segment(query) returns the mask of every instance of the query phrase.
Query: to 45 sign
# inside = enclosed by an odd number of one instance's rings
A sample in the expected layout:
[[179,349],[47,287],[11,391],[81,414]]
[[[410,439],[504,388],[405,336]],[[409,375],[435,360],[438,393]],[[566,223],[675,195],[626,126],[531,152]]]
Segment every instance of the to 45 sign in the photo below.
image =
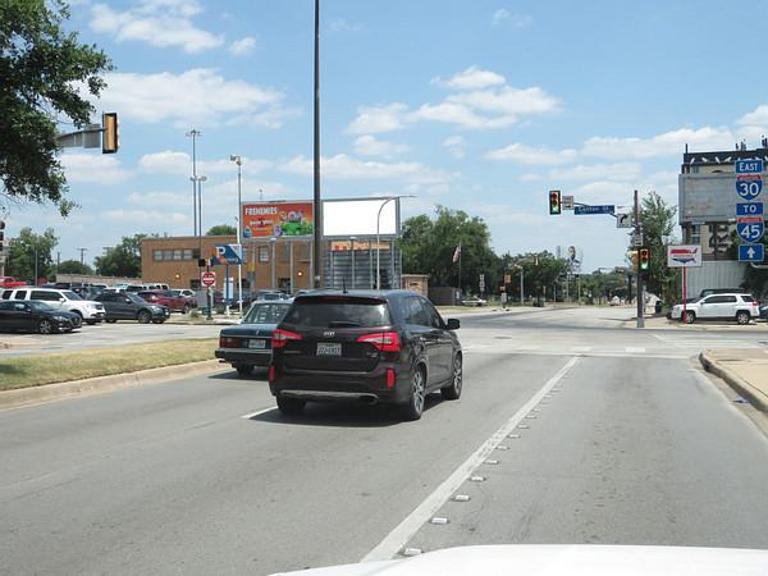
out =
[[761,217],[755,218],[742,218],[740,222],[737,223],[737,233],[742,240],[749,243],[754,243],[759,241],[763,237],[765,230],[765,224]]

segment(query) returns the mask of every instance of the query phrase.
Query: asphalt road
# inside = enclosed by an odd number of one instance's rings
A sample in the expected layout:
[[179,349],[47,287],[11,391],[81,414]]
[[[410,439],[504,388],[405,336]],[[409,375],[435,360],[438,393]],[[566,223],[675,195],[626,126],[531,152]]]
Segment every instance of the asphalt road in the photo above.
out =
[[[365,407],[310,406],[303,418],[287,419],[275,410],[262,375],[239,381],[230,370],[211,376],[0,412],[0,574],[259,574],[392,556],[404,548],[432,549],[474,543],[585,543],[674,544],[761,548],[768,546],[768,441],[744,411],[690,361],[702,347],[763,347],[761,334],[689,334],[672,330],[639,332],[622,328],[628,310],[574,310],[464,319],[461,334],[466,350],[464,395],[459,402],[430,401],[421,422],[400,423],[389,410]],[[451,500],[458,494],[470,497],[468,501]]]

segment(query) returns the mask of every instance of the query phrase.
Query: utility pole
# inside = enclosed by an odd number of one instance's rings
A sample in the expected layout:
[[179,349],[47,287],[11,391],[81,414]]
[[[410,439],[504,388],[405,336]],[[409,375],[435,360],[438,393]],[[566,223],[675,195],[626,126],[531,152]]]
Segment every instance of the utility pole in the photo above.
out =
[[319,72],[319,22],[320,0],[315,0],[314,39],[314,127],[313,184],[314,218],[313,243],[313,259],[314,288],[321,289],[323,272],[321,247],[322,231],[322,208],[320,190],[320,95]]
[[81,265],[84,265],[84,253],[89,250],[86,248],[78,248],[78,249],[80,252],[80,261]]
[[192,138],[192,178],[191,178],[193,185],[193,207],[194,229],[194,236],[198,236],[198,220],[197,197],[197,183],[196,160],[196,140],[201,134],[199,130],[193,129],[185,135]]
[[[231,155],[229,160],[234,162],[237,166],[238,213],[237,220],[237,242],[240,252],[241,260],[244,253],[242,246],[242,226],[241,222],[242,218],[242,159],[240,155]],[[238,304],[239,312],[242,317],[242,306],[243,302],[242,293],[242,262],[238,266]]]
[[[638,253],[637,264],[636,294],[637,302],[637,328],[644,328],[644,300],[643,283],[639,260],[639,251],[637,247],[633,246]],[[634,241],[636,245],[640,241],[642,230],[640,219],[640,215],[638,191],[634,189],[634,219],[635,223],[634,228],[635,237],[639,240]]]

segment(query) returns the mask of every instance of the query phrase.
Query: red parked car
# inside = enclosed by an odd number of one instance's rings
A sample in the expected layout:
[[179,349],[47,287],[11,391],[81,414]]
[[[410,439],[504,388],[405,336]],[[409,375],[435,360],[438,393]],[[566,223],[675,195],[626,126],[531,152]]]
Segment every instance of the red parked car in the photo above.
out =
[[137,295],[146,301],[154,304],[166,306],[172,312],[180,312],[184,314],[188,313],[191,307],[187,299],[181,296],[175,296],[169,291],[140,291]]

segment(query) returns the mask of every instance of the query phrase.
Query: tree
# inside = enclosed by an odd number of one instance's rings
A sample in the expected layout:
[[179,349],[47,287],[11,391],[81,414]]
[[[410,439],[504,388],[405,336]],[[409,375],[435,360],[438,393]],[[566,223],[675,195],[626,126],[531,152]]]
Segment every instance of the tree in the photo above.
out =
[[35,276],[36,262],[37,264],[37,278],[47,278],[53,275],[53,263],[52,252],[58,241],[52,228],[46,229],[43,234],[35,234],[29,226],[21,229],[18,236],[10,241],[6,269],[8,274],[20,280],[32,282],[36,280]]
[[56,270],[57,274],[93,275],[93,269],[89,266],[77,260],[65,260],[58,265]]
[[64,198],[67,188],[64,170],[56,156],[57,120],[65,116],[78,128],[87,123],[95,109],[81,94],[81,87],[96,97],[106,85],[100,74],[112,68],[108,57],[94,46],[79,43],[77,33],[62,30],[62,24],[70,15],[64,0],[3,0],[0,4],[0,128],[0,170],[1,194],[10,199],[40,202],[51,201],[65,216],[75,205]]
[[456,286],[459,281],[459,264],[453,262],[453,256],[457,246],[461,245],[461,290],[468,292],[479,292],[479,274],[484,273],[487,292],[494,292],[501,278],[500,273],[501,268],[499,259],[490,247],[490,234],[484,221],[478,217],[471,217],[461,210],[451,210],[442,206],[437,206],[434,220],[425,215],[417,216],[409,219],[404,223],[401,244],[404,272],[430,274],[430,284],[438,286]]
[[145,234],[137,234],[130,237],[123,237],[120,244],[107,250],[106,254],[95,258],[95,267],[98,274],[108,276],[139,277],[141,274],[141,241],[148,236]]
[[640,214],[640,218],[645,246],[649,247],[651,252],[650,268],[646,278],[646,290],[656,294],[668,300],[674,296],[675,272],[667,267],[667,247],[673,240],[672,235],[675,225],[676,207],[670,206],[655,191],[642,199]]
[[212,227],[207,231],[206,236],[218,236],[237,235],[237,228],[231,225],[227,224],[220,224]]

